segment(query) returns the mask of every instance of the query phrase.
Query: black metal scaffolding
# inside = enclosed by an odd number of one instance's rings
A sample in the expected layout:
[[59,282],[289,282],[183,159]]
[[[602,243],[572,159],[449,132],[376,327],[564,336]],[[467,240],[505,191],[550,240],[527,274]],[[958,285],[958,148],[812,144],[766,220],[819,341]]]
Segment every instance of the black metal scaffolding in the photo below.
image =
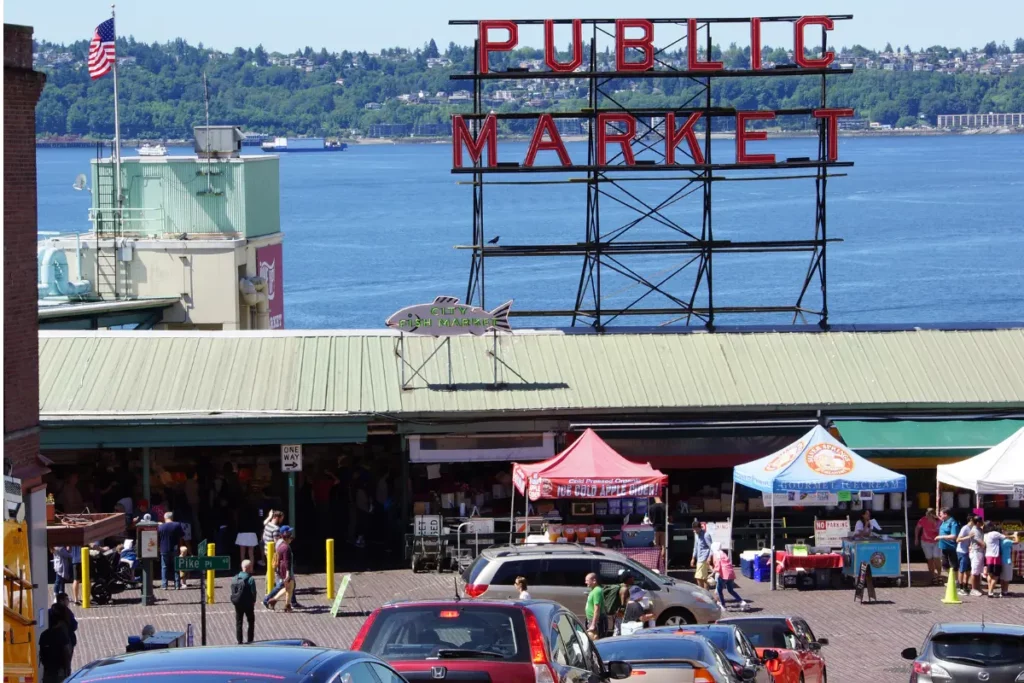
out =
[[[571,307],[516,311],[517,316],[562,318],[601,329],[634,316],[659,319],[664,324],[702,325],[713,330],[720,315],[792,315],[792,322],[828,326],[826,246],[836,240],[827,236],[827,179],[843,175],[829,169],[852,166],[852,162],[827,160],[826,120],[817,120],[818,156],[759,164],[715,163],[712,158],[712,119],[736,116],[737,109],[713,106],[713,87],[721,78],[802,76],[820,78],[820,108],[827,107],[827,76],[852,73],[850,68],[809,69],[785,66],[760,70],[690,71],[675,68],[662,57],[684,39],[655,48],[655,67],[647,71],[598,71],[598,38],[612,37],[613,19],[582,19],[585,34],[590,32],[589,65],[584,57],[585,70],[567,72],[511,70],[481,73],[475,47],[473,73],[452,75],[453,80],[472,82],[473,111],[464,115],[475,137],[490,110],[483,105],[485,82],[542,79],[572,79],[585,82],[589,93],[587,108],[572,112],[548,110],[493,114],[498,120],[535,119],[546,113],[554,118],[582,119],[587,123],[587,164],[525,167],[518,163],[501,162],[494,168],[479,162],[451,172],[471,176],[473,241],[464,247],[472,252],[466,303],[486,308],[485,262],[491,258],[573,256],[583,258],[578,287]],[[529,185],[534,173],[563,173],[574,176],[563,181],[586,183],[585,232],[583,241],[558,244],[489,244],[485,231],[484,190],[487,185]],[[806,238],[750,241],[715,240],[713,186],[719,182],[754,180],[802,180],[815,181],[814,232]],[[773,305],[740,305],[715,299],[714,263],[732,253],[807,253],[808,263],[799,292],[792,299]],[[642,79],[685,79],[699,86],[698,94],[657,110],[626,107],[618,101],[612,89]],[[597,165],[597,116],[605,111],[629,114],[638,121],[631,147],[638,156],[643,153],[656,157],[626,166],[621,149],[603,165]],[[677,164],[665,165],[665,124],[655,122],[670,110],[684,121],[692,112],[702,112],[702,164],[697,164],[686,145],[679,145]],[[628,304],[605,306],[602,275],[614,274],[640,291]],[[652,274],[644,273],[644,261],[624,257],[679,255],[678,266]],[[705,56],[712,55],[712,25],[750,21],[736,18],[698,19],[698,35],[706,36]],[[628,208],[635,216],[624,224],[602,219],[602,204]],[[641,225],[665,232],[663,239],[639,239],[634,230]],[[700,201],[700,223],[682,220],[683,208]],[[775,110],[777,116],[813,114],[814,108]],[[650,202],[636,186],[656,187],[660,201]],[[687,26],[687,19],[651,19],[651,23]],[[760,22],[795,22],[799,17],[763,17]],[[827,51],[827,32],[822,28],[821,53]],[[543,24],[543,20],[516,20],[516,24]],[[851,19],[853,15],[832,15],[832,21]],[[477,25],[478,21],[450,21],[458,25]]]

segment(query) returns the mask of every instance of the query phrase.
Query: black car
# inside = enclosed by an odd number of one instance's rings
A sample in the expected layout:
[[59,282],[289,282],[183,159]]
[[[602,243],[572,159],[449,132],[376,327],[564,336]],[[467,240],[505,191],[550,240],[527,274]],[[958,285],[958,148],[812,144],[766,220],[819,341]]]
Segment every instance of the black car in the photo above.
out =
[[94,661],[73,674],[67,681],[86,683],[144,680],[156,683],[186,680],[193,683],[406,683],[404,678],[386,663],[368,653],[336,650],[322,648],[266,645],[257,647],[247,646],[177,648],[118,655]]
[[910,679],[910,683],[1019,683],[1024,681],[1024,626],[1002,624],[964,623],[940,624],[934,625],[926,637],[920,655],[915,648],[907,648],[901,652],[904,659],[914,660]]
[[[715,624],[713,625],[692,625],[672,627],[658,627],[637,631],[634,635],[663,634],[696,635],[705,637],[723,652],[739,678],[758,683],[772,683],[772,677],[765,668],[764,662],[758,656],[754,647],[744,633],[737,626],[729,624]],[[766,661],[777,656],[774,652],[766,653]]]

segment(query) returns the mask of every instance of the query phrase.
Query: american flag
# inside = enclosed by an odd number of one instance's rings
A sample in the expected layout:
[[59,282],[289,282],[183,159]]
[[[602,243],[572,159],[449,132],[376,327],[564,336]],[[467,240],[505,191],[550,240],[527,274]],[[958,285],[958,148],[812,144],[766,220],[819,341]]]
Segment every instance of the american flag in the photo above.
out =
[[115,60],[115,38],[114,19],[112,18],[101,23],[96,29],[89,46],[88,61],[88,70],[92,79],[100,78],[110,70]]

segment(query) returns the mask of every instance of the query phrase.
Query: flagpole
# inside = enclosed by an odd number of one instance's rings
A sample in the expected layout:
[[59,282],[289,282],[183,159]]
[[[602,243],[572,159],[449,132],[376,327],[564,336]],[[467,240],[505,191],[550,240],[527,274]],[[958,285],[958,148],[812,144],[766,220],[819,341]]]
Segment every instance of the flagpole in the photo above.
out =
[[[115,53],[112,67],[113,73],[114,103],[114,118],[115,132],[113,153],[115,162],[117,203],[118,210],[117,213],[118,223],[117,228],[121,227],[121,223],[123,202],[121,168],[121,148],[119,124],[117,67],[116,41],[117,31],[115,15],[115,5],[111,4],[112,19],[115,19],[114,28]],[[117,234],[120,230],[115,233],[115,240]]]

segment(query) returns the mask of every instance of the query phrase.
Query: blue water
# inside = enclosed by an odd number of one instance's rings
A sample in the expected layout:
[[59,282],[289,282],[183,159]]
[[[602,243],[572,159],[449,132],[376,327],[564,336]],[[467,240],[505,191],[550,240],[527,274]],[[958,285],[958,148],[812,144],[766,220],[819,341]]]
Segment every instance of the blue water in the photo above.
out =
[[[829,180],[828,209],[829,236],[845,240],[828,247],[829,312],[832,323],[954,323],[1024,320],[1024,136],[843,138],[839,158],[856,162],[846,177]],[[449,144],[354,146],[344,153],[287,155],[281,157],[281,218],[284,240],[285,315],[287,328],[378,328],[397,308],[443,295],[465,296],[470,256],[452,246],[471,242],[471,190],[450,173],[451,151]],[[715,183],[714,238],[754,240],[813,237],[814,180]],[[581,183],[485,188],[486,236],[500,235],[502,245],[576,242],[584,239],[585,189]],[[796,300],[810,257],[806,254],[722,254],[714,259],[715,305],[792,305]],[[580,275],[580,258],[487,259],[487,307],[515,298],[514,309],[572,308]],[[87,171],[91,149],[40,149],[38,155],[40,230],[85,230],[89,194],[72,190],[74,175]],[[649,279],[662,279],[684,263],[687,257],[624,257],[623,263]],[[814,155],[815,140],[791,139],[751,144],[752,151],[774,151],[779,158]],[[665,210],[667,217],[699,235],[700,197],[700,191]],[[605,306],[629,303],[644,291],[604,269]],[[602,231],[606,232],[636,217],[635,211],[602,198]],[[649,203],[661,202],[673,190],[647,183],[629,183],[624,187]],[[669,239],[673,232],[647,220],[625,239]],[[689,295],[695,273],[692,265],[666,285],[676,295]],[[789,323],[792,316],[754,317],[719,317],[719,324]],[[501,143],[501,160],[520,160],[525,153],[525,144]],[[714,161],[731,161],[733,142],[716,141]],[[573,160],[586,160],[584,144],[569,144]],[[564,320],[519,320],[513,324],[558,325]],[[661,320],[619,319],[618,324],[657,323]],[[643,303],[662,307],[666,300],[650,296]],[[808,305],[820,305],[820,297],[810,296]],[[697,305],[707,302],[703,289]]]

